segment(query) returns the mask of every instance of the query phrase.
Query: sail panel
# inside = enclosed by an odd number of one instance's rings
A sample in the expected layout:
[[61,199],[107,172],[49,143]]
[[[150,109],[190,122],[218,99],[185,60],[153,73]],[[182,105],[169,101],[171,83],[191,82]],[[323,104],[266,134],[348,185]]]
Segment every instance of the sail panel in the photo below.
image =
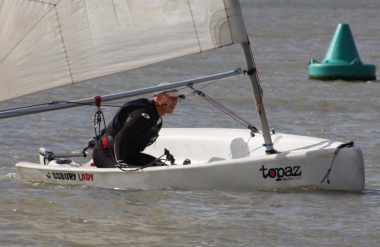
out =
[[190,0],[186,1],[158,0],[90,0],[42,0],[38,1],[16,0],[8,1],[0,0],[0,22],[3,26],[0,30],[0,80],[4,88],[0,92],[0,101],[56,87],[74,83],[144,66],[173,58],[239,43],[246,41],[246,32],[238,0],[223,1],[219,0]]

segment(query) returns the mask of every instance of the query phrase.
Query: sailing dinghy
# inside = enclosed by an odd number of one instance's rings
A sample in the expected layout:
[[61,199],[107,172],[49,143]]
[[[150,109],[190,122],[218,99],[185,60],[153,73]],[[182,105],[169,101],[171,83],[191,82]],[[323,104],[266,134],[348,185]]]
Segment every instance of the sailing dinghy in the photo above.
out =
[[[5,118],[72,107],[85,104],[97,105],[100,113],[101,102],[141,95],[174,88],[181,89],[216,80],[237,76],[246,76],[252,87],[255,105],[260,124],[260,131],[239,117],[235,116],[247,129],[195,128],[163,128],[156,143],[143,151],[157,157],[175,155],[175,161],[164,166],[148,167],[119,167],[104,169],[93,167],[90,162],[82,164],[71,160],[72,156],[60,155],[43,148],[39,149],[40,163],[20,162],[15,165],[20,180],[36,181],[59,184],[147,190],[169,188],[188,190],[207,189],[227,190],[232,189],[242,190],[263,189],[314,188],[328,190],[361,191],[365,185],[364,160],[360,148],[352,143],[343,143],[325,139],[277,133],[269,129],[262,99],[262,93],[241,10],[239,0],[140,1],[136,0],[121,1],[109,0],[46,0],[36,1],[15,0],[3,2],[0,11],[0,23],[7,23],[1,29],[0,73],[7,86],[0,91],[1,101],[58,87],[137,68],[170,59],[232,45],[241,45],[247,67],[209,76],[105,96],[67,102],[54,102],[45,106],[36,106],[0,112],[0,118]],[[195,89],[200,96],[206,96]]]

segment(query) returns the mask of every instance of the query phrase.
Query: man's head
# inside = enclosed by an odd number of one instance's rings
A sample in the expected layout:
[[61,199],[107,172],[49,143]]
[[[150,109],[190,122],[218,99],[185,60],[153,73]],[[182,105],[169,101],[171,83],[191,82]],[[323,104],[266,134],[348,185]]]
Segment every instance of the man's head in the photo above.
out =
[[[177,104],[181,99],[185,99],[185,95],[181,93],[176,89],[169,89],[169,90],[158,92],[154,94],[154,100],[158,114],[161,116],[165,115],[166,113],[171,114],[174,110],[177,105]],[[158,86],[169,84],[167,83],[162,83]]]

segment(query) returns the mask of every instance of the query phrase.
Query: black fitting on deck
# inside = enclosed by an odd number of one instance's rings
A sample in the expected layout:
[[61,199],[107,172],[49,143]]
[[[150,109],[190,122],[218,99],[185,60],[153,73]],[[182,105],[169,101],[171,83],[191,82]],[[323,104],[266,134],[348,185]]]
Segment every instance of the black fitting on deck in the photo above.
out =
[[273,149],[269,150],[264,151],[267,152],[265,153],[269,155],[270,154],[276,154],[277,152],[277,150]]

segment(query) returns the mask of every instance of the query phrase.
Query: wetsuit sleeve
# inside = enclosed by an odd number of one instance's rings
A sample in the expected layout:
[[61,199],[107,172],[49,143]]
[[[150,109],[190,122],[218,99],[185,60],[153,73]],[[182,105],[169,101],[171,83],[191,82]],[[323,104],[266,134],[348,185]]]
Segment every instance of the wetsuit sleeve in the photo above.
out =
[[125,153],[127,149],[128,145],[131,145],[131,141],[144,131],[148,131],[151,128],[153,119],[149,110],[144,108],[132,111],[121,129],[115,137],[115,150],[116,160],[120,160],[124,161],[127,154]]

